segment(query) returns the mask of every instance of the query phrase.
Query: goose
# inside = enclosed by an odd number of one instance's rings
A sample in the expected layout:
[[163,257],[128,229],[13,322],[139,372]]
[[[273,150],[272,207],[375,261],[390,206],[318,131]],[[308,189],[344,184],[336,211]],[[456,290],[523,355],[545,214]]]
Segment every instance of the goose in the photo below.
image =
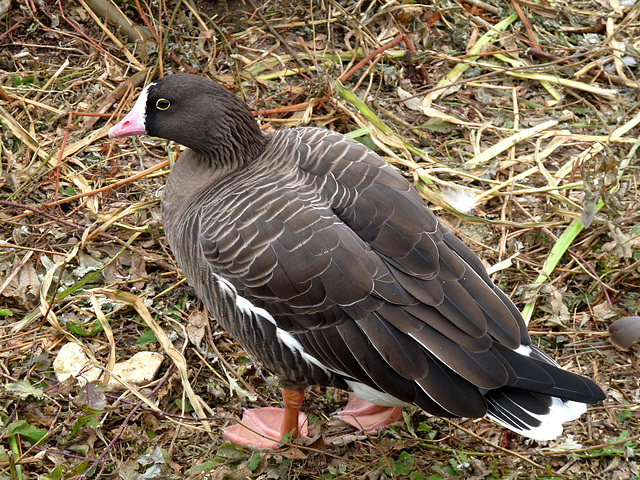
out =
[[561,434],[564,422],[574,420],[605,396],[601,388],[588,378],[563,370],[552,358],[533,345],[522,317],[513,302],[492,282],[479,258],[440,222],[401,173],[361,143],[328,129],[295,126],[264,135],[246,103],[214,81],[194,74],[172,74],[145,86],[130,112],[108,132],[111,138],[148,135],[174,141],[186,147],[171,171],[162,194],[163,225],[173,256],[211,315],[251,356],[280,377],[284,408],[259,408],[246,411],[240,423],[224,429],[224,437],[236,443],[276,449],[285,435],[307,436],[306,417],[301,411],[305,389],[311,385],[335,387],[351,393],[340,418],[367,432],[376,431],[399,419],[402,406],[415,405],[430,414],[443,417],[488,418],[535,441],[552,439]]

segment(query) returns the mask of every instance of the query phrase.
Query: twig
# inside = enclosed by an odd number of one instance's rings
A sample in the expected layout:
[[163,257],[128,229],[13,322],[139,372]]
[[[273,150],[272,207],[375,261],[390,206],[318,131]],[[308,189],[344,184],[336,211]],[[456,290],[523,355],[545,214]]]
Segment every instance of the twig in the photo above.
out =
[[[238,374],[237,370],[232,367],[218,349],[214,342],[212,334],[209,328],[208,331],[208,336],[209,344],[213,349],[215,354],[222,363],[232,372],[233,372],[235,377],[241,381],[241,383],[263,403],[268,406],[269,404],[266,399],[255,390],[242,376]],[[208,313],[205,308],[204,314],[208,317]]]
[[304,69],[310,81],[313,77],[313,75],[306,64],[301,61],[297,54],[288,44],[284,39],[264,16],[261,11],[255,4],[253,0],[249,0],[249,2],[256,13],[268,29],[291,55],[294,59],[298,65]]
[[140,4],[139,0],[134,0],[136,6],[139,14],[143,21],[145,25],[149,30],[155,41],[158,45],[161,45],[161,40],[158,34],[153,26],[149,21],[147,17],[144,13]]
[[[594,67],[585,72],[596,79],[600,78],[616,85],[624,86],[625,82],[619,76],[606,72],[605,70]],[[532,46],[532,47],[528,49],[528,53],[536,57],[541,59],[558,63],[565,63],[567,60]]]
[[11,33],[26,20],[31,17],[25,16],[23,18],[18,21],[5,32],[3,32],[0,36],[0,40],[4,39],[3,38]]
[[400,35],[395,38],[391,41],[385,45],[375,50],[369,54],[348,71],[339,77],[340,82],[344,82],[348,79],[357,71],[361,68],[373,58],[403,41],[406,41],[407,39],[406,35]]
[[0,296],[4,290],[19,273],[23,266],[26,264],[33,254],[33,251],[29,251],[21,260],[19,265],[14,269],[12,273],[7,276],[5,280],[0,287]]
[[[104,113],[108,111],[111,106],[118,100],[122,98],[126,98],[130,90],[144,83],[147,78],[151,73],[151,69],[145,68],[121,83],[102,100],[100,104],[94,108],[98,115],[84,114],[89,118],[83,122],[83,129],[88,130],[92,127],[99,117],[105,117]],[[118,114],[122,109],[123,105],[119,105]],[[113,115],[108,115],[106,116],[110,117]]]
[[[636,434],[631,436],[617,440],[587,447],[579,449],[567,450],[563,450],[561,453],[564,455],[577,454],[581,453],[609,447],[640,439],[640,434]],[[557,451],[546,452],[542,451],[543,455],[558,454]],[[538,454],[541,452],[536,452],[534,453]]]
[[58,0],[60,14],[65,21],[67,23],[83,37],[97,49],[102,53],[107,54],[108,52],[87,35],[74,23],[67,18],[64,12],[62,4],[62,0]]
[[[568,253],[585,266],[591,273],[601,286],[604,296],[605,296],[610,307],[613,308],[613,303],[607,291],[609,287],[604,283],[594,268],[581,256],[572,250],[567,248]],[[541,230],[544,233],[554,242],[558,242],[559,241],[558,237],[546,228],[542,227]]]
[[[68,202],[114,189],[126,184],[131,183],[169,165],[169,160],[165,160],[145,170],[112,184],[89,191],[64,198],[57,201],[48,203],[41,206],[49,208],[61,205]],[[18,219],[34,213],[39,213],[38,209],[20,204],[14,204],[17,206],[24,208],[28,211],[18,216],[2,219],[0,221],[5,222],[16,220]]]
[[535,35],[530,21],[527,15],[523,11],[517,0],[511,0],[511,4],[516,11],[525,28],[525,29],[533,47],[532,48],[540,49],[540,46]]
[[499,8],[489,4],[480,0],[463,0],[463,2],[477,7],[488,12],[493,14],[494,15],[498,15],[500,14],[500,10]]
[[254,115],[261,115],[263,116],[276,114],[281,113],[285,113],[297,111],[304,110],[310,106],[310,102],[304,102],[298,104],[280,107],[271,109],[267,109],[254,111]]
[[110,24],[114,26],[120,30],[122,34],[128,37],[129,41],[133,43],[137,40],[144,42],[150,39],[143,30],[135,26],[122,12],[115,3],[103,0],[84,0],[86,6],[96,14],[103,18]]
[[[139,401],[132,410],[122,422],[120,428],[111,441],[103,450],[100,456],[86,469],[84,473],[72,478],[72,480],[85,480],[93,471],[99,463],[104,462],[107,457],[112,453],[112,450],[117,441],[121,438],[124,433],[127,426],[133,417],[144,404],[142,401]],[[160,382],[148,396],[148,398],[152,397],[164,385]]]

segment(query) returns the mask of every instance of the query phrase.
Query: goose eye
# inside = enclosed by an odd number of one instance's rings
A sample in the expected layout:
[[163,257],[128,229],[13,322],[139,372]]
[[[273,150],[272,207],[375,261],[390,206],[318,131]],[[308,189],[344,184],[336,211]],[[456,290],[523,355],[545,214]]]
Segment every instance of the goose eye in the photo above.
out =
[[162,98],[158,100],[157,99],[156,106],[158,109],[163,111],[168,109],[169,108],[171,104],[170,103],[167,99]]

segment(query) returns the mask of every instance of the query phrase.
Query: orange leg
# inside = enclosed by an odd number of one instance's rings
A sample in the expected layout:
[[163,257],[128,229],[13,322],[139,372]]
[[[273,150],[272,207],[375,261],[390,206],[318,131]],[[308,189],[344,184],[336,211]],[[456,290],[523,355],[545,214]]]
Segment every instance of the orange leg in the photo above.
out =
[[305,392],[282,388],[281,391],[283,396],[284,414],[281,430],[283,435],[289,433],[293,432],[293,438],[298,438],[298,419],[303,401],[305,396]]

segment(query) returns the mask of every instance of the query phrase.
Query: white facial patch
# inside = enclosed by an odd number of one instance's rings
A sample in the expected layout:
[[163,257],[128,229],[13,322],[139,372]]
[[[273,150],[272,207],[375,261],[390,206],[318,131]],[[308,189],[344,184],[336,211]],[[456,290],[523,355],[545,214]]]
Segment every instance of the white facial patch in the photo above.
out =
[[146,108],[148,96],[148,91],[151,86],[155,85],[155,82],[148,85],[143,89],[129,114],[133,116],[138,119],[143,126],[145,125],[147,112]]

